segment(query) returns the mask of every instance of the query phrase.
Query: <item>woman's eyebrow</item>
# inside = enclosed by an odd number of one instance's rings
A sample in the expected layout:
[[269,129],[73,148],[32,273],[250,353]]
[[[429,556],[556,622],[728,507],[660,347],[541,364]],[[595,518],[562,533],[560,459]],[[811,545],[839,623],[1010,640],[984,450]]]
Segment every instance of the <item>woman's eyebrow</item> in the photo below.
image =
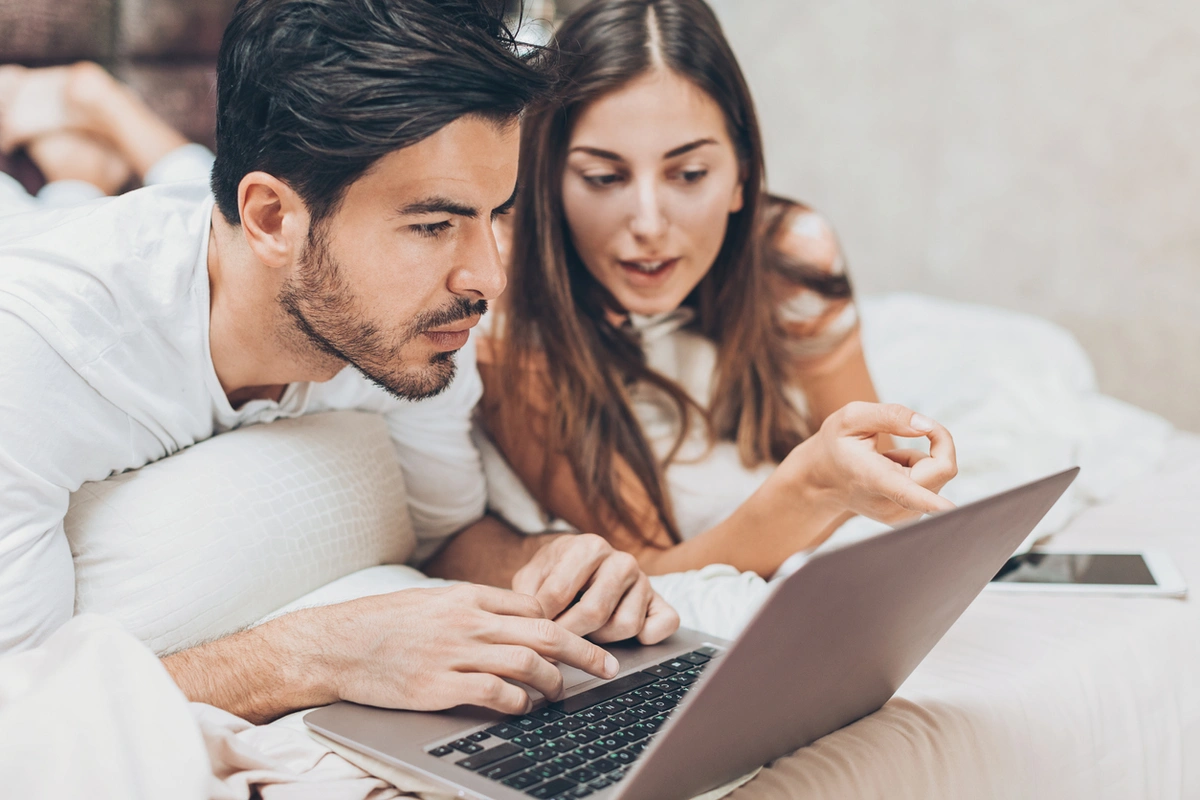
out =
[[570,149],[570,152],[583,152],[606,160],[617,161],[625,161],[619,154],[598,148],[587,146],[577,146]]
[[[687,153],[704,146],[718,144],[717,139],[706,137],[688,143],[675,148],[664,154],[663,159],[668,160]],[[624,161],[623,157],[614,152],[583,145],[572,148],[570,152],[583,152],[606,160],[617,161]]]
[[674,158],[692,151],[702,146],[719,144],[714,138],[703,138],[688,143],[667,152],[664,156],[664,160]]

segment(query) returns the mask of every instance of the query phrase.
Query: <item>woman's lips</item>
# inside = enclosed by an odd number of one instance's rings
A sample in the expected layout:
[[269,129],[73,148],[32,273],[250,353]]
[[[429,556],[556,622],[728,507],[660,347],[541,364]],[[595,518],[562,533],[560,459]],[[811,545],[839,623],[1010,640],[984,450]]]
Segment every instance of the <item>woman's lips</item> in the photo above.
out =
[[652,287],[663,283],[681,259],[677,257],[659,260],[617,261],[632,285],[642,287]]

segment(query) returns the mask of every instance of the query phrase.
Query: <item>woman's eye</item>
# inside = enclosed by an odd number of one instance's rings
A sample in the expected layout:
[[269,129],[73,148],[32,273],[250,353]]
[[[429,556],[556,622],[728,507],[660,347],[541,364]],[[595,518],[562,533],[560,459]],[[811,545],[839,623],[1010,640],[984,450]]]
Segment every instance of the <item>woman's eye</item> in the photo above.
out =
[[600,174],[584,175],[583,178],[588,184],[597,187],[605,187],[613,185],[620,181],[622,176],[612,173]]
[[435,238],[452,227],[452,223],[448,220],[435,223],[419,224],[411,226],[419,235],[430,238]]
[[681,179],[686,183],[691,184],[696,183],[702,179],[708,174],[708,170],[695,169],[697,170],[686,170],[681,172],[680,175]]

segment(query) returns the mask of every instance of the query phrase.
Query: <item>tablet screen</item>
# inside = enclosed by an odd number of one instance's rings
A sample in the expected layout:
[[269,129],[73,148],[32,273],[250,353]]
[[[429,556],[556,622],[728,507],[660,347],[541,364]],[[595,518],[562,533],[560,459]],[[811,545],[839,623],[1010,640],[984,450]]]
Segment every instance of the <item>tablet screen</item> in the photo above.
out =
[[1142,556],[1135,554],[1094,554],[1034,553],[1030,552],[1010,558],[993,579],[993,582],[1155,586],[1155,581]]

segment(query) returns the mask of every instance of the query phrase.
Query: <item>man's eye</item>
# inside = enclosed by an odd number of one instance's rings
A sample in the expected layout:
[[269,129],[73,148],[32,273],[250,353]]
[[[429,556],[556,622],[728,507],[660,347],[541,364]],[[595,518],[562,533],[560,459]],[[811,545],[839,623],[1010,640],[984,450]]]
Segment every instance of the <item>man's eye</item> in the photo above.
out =
[[584,175],[583,179],[589,184],[596,187],[605,187],[613,185],[621,180],[621,176],[617,174],[610,173],[606,174]]
[[447,220],[442,222],[423,224],[417,224],[410,227],[420,235],[431,238],[435,238],[452,227],[452,223]]

